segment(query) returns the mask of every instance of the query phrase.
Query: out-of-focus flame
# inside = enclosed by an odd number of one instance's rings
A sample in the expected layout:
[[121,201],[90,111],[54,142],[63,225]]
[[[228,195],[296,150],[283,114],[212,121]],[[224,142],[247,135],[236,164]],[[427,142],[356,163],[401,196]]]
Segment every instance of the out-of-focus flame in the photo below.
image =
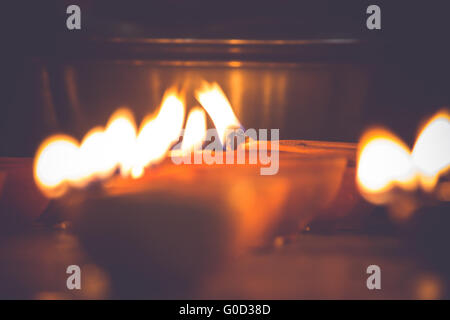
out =
[[76,140],[69,136],[63,135],[55,135],[43,141],[43,142],[37,152],[34,164],[34,174],[35,180],[39,188],[48,196],[58,196],[64,193],[67,186],[67,182],[73,177],[77,176],[78,166],[78,144]]
[[135,153],[133,154],[135,161],[131,173],[134,178],[140,177],[143,173],[143,168],[151,164],[159,162],[164,156],[169,149],[179,138],[183,123],[185,114],[185,106],[183,101],[172,89],[164,98],[159,112],[156,117],[150,116],[144,119],[136,143]]
[[136,178],[142,175],[145,167],[161,160],[172,144],[178,140],[184,120],[185,110],[184,102],[176,92],[170,90],[164,97],[158,115],[144,119],[138,135],[132,113],[126,109],[119,109],[111,116],[106,128],[97,127],[89,131],[85,136],[80,145],[74,138],[63,135],[55,135],[45,140],[39,148],[35,158],[34,171],[35,180],[40,189],[49,197],[57,197],[63,195],[68,186],[81,187],[85,186],[94,180],[108,178],[119,168],[122,175],[131,175]]
[[110,152],[109,156],[114,159],[114,162],[120,164],[120,171],[123,176],[126,176],[130,173],[133,166],[134,158],[134,154],[136,146],[137,126],[132,112],[127,109],[118,109],[111,117],[106,127],[106,134],[108,138],[107,143],[111,145],[108,149]]
[[[156,114],[148,116],[143,120],[138,131],[132,112],[127,109],[122,108],[113,113],[105,127],[95,127],[86,134],[80,143],[71,137],[62,135],[53,136],[43,142],[39,148],[35,158],[34,173],[36,183],[44,193],[50,197],[57,197],[62,195],[69,186],[81,188],[94,181],[108,178],[118,171],[124,176],[138,178],[142,176],[145,168],[162,160],[174,144],[179,140],[185,117],[185,104],[181,94],[171,88],[164,96],[159,110]],[[229,129],[241,128],[241,124],[236,117],[227,98],[217,83],[210,84],[204,83],[203,88],[197,91],[195,95],[211,117],[215,125],[223,145]],[[206,137],[206,115],[203,109],[196,107],[188,115],[185,132],[181,146],[182,153],[186,153],[196,149],[201,149],[202,144]]]
[[182,152],[189,152],[193,150],[201,149],[202,143],[206,137],[206,116],[204,110],[198,107],[194,107],[190,112],[187,118],[185,131],[184,132],[181,148]]
[[387,191],[396,185],[411,189],[415,187],[415,171],[414,166],[411,160],[408,147],[398,138],[386,131],[381,129],[372,129],[364,135],[361,141],[358,159],[357,177],[360,188],[365,192],[370,193],[381,193]]
[[241,128],[241,124],[235,115],[228,99],[218,84],[214,83],[210,84],[205,82],[201,89],[197,90],[195,94],[197,99],[204,108],[211,118],[218,132],[219,137],[223,146],[226,139],[227,130]]
[[420,181],[424,189],[429,191],[434,188],[440,175],[449,170],[450,166],[450,113],[446,111],[441,111],[429,120],[422,129],[415,143],[412,153],[412,159],[417,168],[420,173]]
[[359,145],[357,175],[357,182],[363,194],[368,195],[381,195],[395,186],[408,190],[416,189],[420,185],[424,190],[429,192],[433,190],[440,176],[448,171],[450,167],[450,117],[448,111],[441,111],[426,122],[417,139],[412,151],[397,137],[385,130],[379,129],[373,129],[364,134]]

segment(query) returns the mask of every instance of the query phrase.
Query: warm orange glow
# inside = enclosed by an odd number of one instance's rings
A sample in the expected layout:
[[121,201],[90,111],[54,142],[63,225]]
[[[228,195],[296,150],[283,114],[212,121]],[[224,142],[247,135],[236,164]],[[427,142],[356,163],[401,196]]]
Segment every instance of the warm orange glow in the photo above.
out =
[[222,144],[223,146],[226,138],[227,130],[239,128],[242,126],[234,113],[230,103],[221,88],[217,83],[204,83],[202,88],[196,91],[196,99],[199,101],[211,118],[218,132]]
[[189,114],[186,122],[186,126],[181,147],[182,152],[189,152],[193,150],[201,149],[202,143],[206,137],[206,115],[202,108],[196,107],[191,110]]
[[[165,93],[158,112],[144,118],[138,130],[133,114],[130,110],[123,108],[116,110],[111,116],[105,127],[98,126],[90,130],[83,138],[80,143],[71,137],[59,135],[53,136],[43,142],[39,148],[35,158],[34,173],[36,182],[40,189],[50,197],[62,196],[69,187],[82,188],[94,181],[100,181],[108,178],[119,172],[124,177],[140,178],[144,173],[146,168],[163,160],[172,147],[179,141],[184,122],[186,109],[182,95],[174,89],[170,89]],[[217,83],[210,84],[205,83],[201,90],[197,91],[196,96],[205,109],[198,107],[193,108],[187,118],[185,131],[181,145],[182,154],[201,148],[207,134],[206,125],[206,112],[211,116],[223,144],[228,129],[241,128],[241,124],[236,117],[227,98]]]
[[363,191],[369,193],[379,193],[387,191],[395,185],[399,185],[405,188],[415,188],[415,172],[413,164],[410,158],[408,147],[399,139],[383,129],[373,129],[364,135],[360,144],[358,159],[357,176],[358,184]]
[[37,152],[34,165],[34,174],[35,180],[39,188],[48,196],[58,196],[64,193],[67,183],[71,177],[76,176],[77,167],[78,143],[71,137],[63,135],[55,135],[45,140],[41,145]]
[[132,113],[126,109],[119,109],[111,116],[105,129],[101,127],[96,127],[87,133],[80,144],[72,137],[60,135],[53,136],[43,142],[39,148],[35,158],[34,172],[35,180],[40,189],[49,197],[57,197],[63,195],[68,186],[83,187],[95,180],[111,177],[119,168],[122,175],[137,178],[143,174],[145,167],[161,160],[170,148],[179,138],[185,115],[185,106],[179,95],[172,90],[165,95],[157,115],[144,119],[138,135]]
[[149,116],[144,120],[137,138],[134,156],[135,161],[133,165],[132,174],[134,178],[140,177],[143,172],[143,168],[151,164],[159,162],[170,148],[179,138],[184,119],[185,111],[185,107],[184,103],[178,95],[171,90],[164,98],[159,112],[156,117]]
[[417,168],[420,173],[420,179],[422,186],[425,190],[429,190],[433,189],[440,175],[449,170],[450,166],[450,114],[446,111],[441,111],[429,120],[422,129],[417,139],[412,152],[412,159]]
[[441,111],[427,121],[420,132],[412,151],[398,138],[385,130],[377,129],[368,131],[360,141],[357,174],[357,182],[364,195],[382,194],[395,186],[408,190],[416,189],[419,185],[425,191],[433,191],[440,176],[448,171],[450,167],[450,116],[448,111]]
[[76,177],[73,177],[73,184],[77,186],[84,186],[92,180],[99,178],[104,178],[112,174],[117,164],[111,156],[111,151],[114,147],[113,141],[108,141],[108,138],[102,127],[96,127],[88,132],[81,143],[78,155],[78,166],[79,170]]
[[118,109],[111,117],[106,127],[106,134],[108,138],[108,143],[112,146],[108,149],[110,153],[109,156],[113,158],[115,163],[119,165],[121,174],[126,177],[130,172],[132,168],[134,159],[133,155],[136,147],[136,142],[137,130],[135,121],[132,112],[127,109]]
[[59,135],[51,137],[42,143],[36,155],[35,170],[35,180],[42,191],[50,197],[57,197],[64,193],[66,186],[83,187],[92,181],[98,179],[103,179],[112,175],[118,167],[123,175],[127,174],[131,169],[131,164],[136,138],[136,127],[132,113],[126,109],[118,109],[111,117],[105,130],[101,127],[97,127],[87,132],[80,145],[71,137]]

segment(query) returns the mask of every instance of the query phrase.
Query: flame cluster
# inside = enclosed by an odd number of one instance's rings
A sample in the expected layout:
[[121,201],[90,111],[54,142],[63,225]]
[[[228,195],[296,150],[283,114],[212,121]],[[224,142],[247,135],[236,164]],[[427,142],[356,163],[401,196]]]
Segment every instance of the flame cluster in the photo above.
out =
[[[186,109],[183,95],[171,88],[164,95],[159,111],[155,114],[145,117],[138,131],[133,114],[130,110],[123,108],[119,109],[113,113],[105,127],[95,127],[88,132],[80,143],[75,139],[67,135],[53,135],[42,142],[35,156],[34,171],[35,180],[39,188],[49,197],[57,197],[63,195],[69,187],[81,188],[94,181],[108,178],[118,171],[124,176],[141,177],[145,168],[161,161],[173,145],[179,140],[185,118]],[[218,85],[205,83],[196,93],[197,99],[211,117],[223,142],[226,130],[240,125],[226,96]],[[190,112],[187,119],[181,147],[182,151],[187,152],[200,148],[206,136],[206,113],[201,107],[194,107]]]
[[[373,201],[373,195],[381,195],[396,187],[411,191],[420,188],[427,192],[433,191],[440,177],[450,169],[450,115],[447,109],[439,112],[426,122],[419,134],[412,150],[402,141],[389,131],[382,129],[372,129],[365,133],[360,141],[358,153],[357,182],[363,194],[369,197]],[[383,198],[378,197],[379,202],[383,202]]]

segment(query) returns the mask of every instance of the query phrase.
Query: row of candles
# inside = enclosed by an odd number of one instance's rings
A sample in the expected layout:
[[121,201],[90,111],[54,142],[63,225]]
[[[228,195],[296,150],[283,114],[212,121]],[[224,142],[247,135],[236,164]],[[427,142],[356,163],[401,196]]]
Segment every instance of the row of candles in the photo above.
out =
[[[39,148],[35,158],[34,171],[35,180],[39,188],[49,197],[61,197],[70,187],[83,188],[93,181],[104,180],[113,176],[115,172],[120,171],[121,176],[126,177],[130,176],[136,179],[142,177],[144,169],[162,161],[175,143],[179,140],[181,131],[183,127],[186,108],[183,98],[183,94],[174,89],[170,89],[165,92],[159,111],[144,118],[138,131],[132,112],[126,108],[122,108],[113,113],[105,127],[95,127],[87,133],[80,143],[72,137],[65,135],[54,135],[45,140]],[[195,150],[200,150],[206,137],[206,117],[205,110],[211,118],[218,132],[218,136],[223,144],[227,130],[241,127],[228,100],[220,87],[215,83],[205,83],[196,93],[196,97],[204,109],[198,107],[193,107],[187,117],[181,148],[181,152],[186,154]]]
[[[145,117],[138,131],[132,112],[127,109],[119,109],[112,115],[105,127],[97,127],[88,132],[80,143],[73,138],[66,135],[54,135],[44,141],[37,152],[34,163],[34,177],[39,188],[48,197],[60,197],[72,188],[83,188],[95,181],[107,180],[119,172],[122,177],[141,178],[146,168],[161,162],[170,152],[172,146],[179,140],[185,119],[186,108],[182,94],[172,89],[166,92],[158,113]],[[443,109],[434,115],[421,128],[415,144],[411,149],[390,131],[382,128],[371,128],[364,133],[358,145],[356,183],[365,199],[377,205],[392,205],[398,202],[398,195],[410,194],[415,196],[419,193],[444,201],[450,200],[447,183],[438,183],[447,173],[450,167],[450,116],[448,110]],[[195,96],[202,107],[193,107],[187,118],[181,148],[181,152],[188,153],[201,150],[206,136],[206,112],[212,120],[223,145],[228,129],[241,127],[228,99],[218,84],[204,83],[203,87],[196,91]]]

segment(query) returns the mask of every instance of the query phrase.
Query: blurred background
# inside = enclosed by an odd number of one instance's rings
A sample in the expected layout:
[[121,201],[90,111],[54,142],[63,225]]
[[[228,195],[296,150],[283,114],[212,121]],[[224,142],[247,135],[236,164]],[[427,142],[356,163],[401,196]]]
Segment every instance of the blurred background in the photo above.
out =
[[[390,128],[408,142],[413,143],[419,121],[450,102],[448,26],[444,2],[379,1],[375,3],[364,1],[226,1],[128,1],[79,0],[75,1],[9,1],[2,6],[5,37],[2,44],[0,142],[0,156],[32,156],[41,140],[50,133],[61,132],[72,134],[79,138],[92,126],[105,124],[110,114],[119,106],[127,106],[134,111],[138,122],[147,114],[158,107],[165,90],[175,84],[186,90],[188,109],[197,104],[192,93],[202,80],[215,81],[221,85],[244,126],[256,128],[280,128],[281,139],[305,139],[343,141],[357,141],[363,129],[370,125],[381,124]],[[66,9],[69,4],[79,4],[82,13],[81,30],[69,31],[66,27]],[[370,3],[381,6],[382,30],[367,30],[366,25],[366,8]]]

